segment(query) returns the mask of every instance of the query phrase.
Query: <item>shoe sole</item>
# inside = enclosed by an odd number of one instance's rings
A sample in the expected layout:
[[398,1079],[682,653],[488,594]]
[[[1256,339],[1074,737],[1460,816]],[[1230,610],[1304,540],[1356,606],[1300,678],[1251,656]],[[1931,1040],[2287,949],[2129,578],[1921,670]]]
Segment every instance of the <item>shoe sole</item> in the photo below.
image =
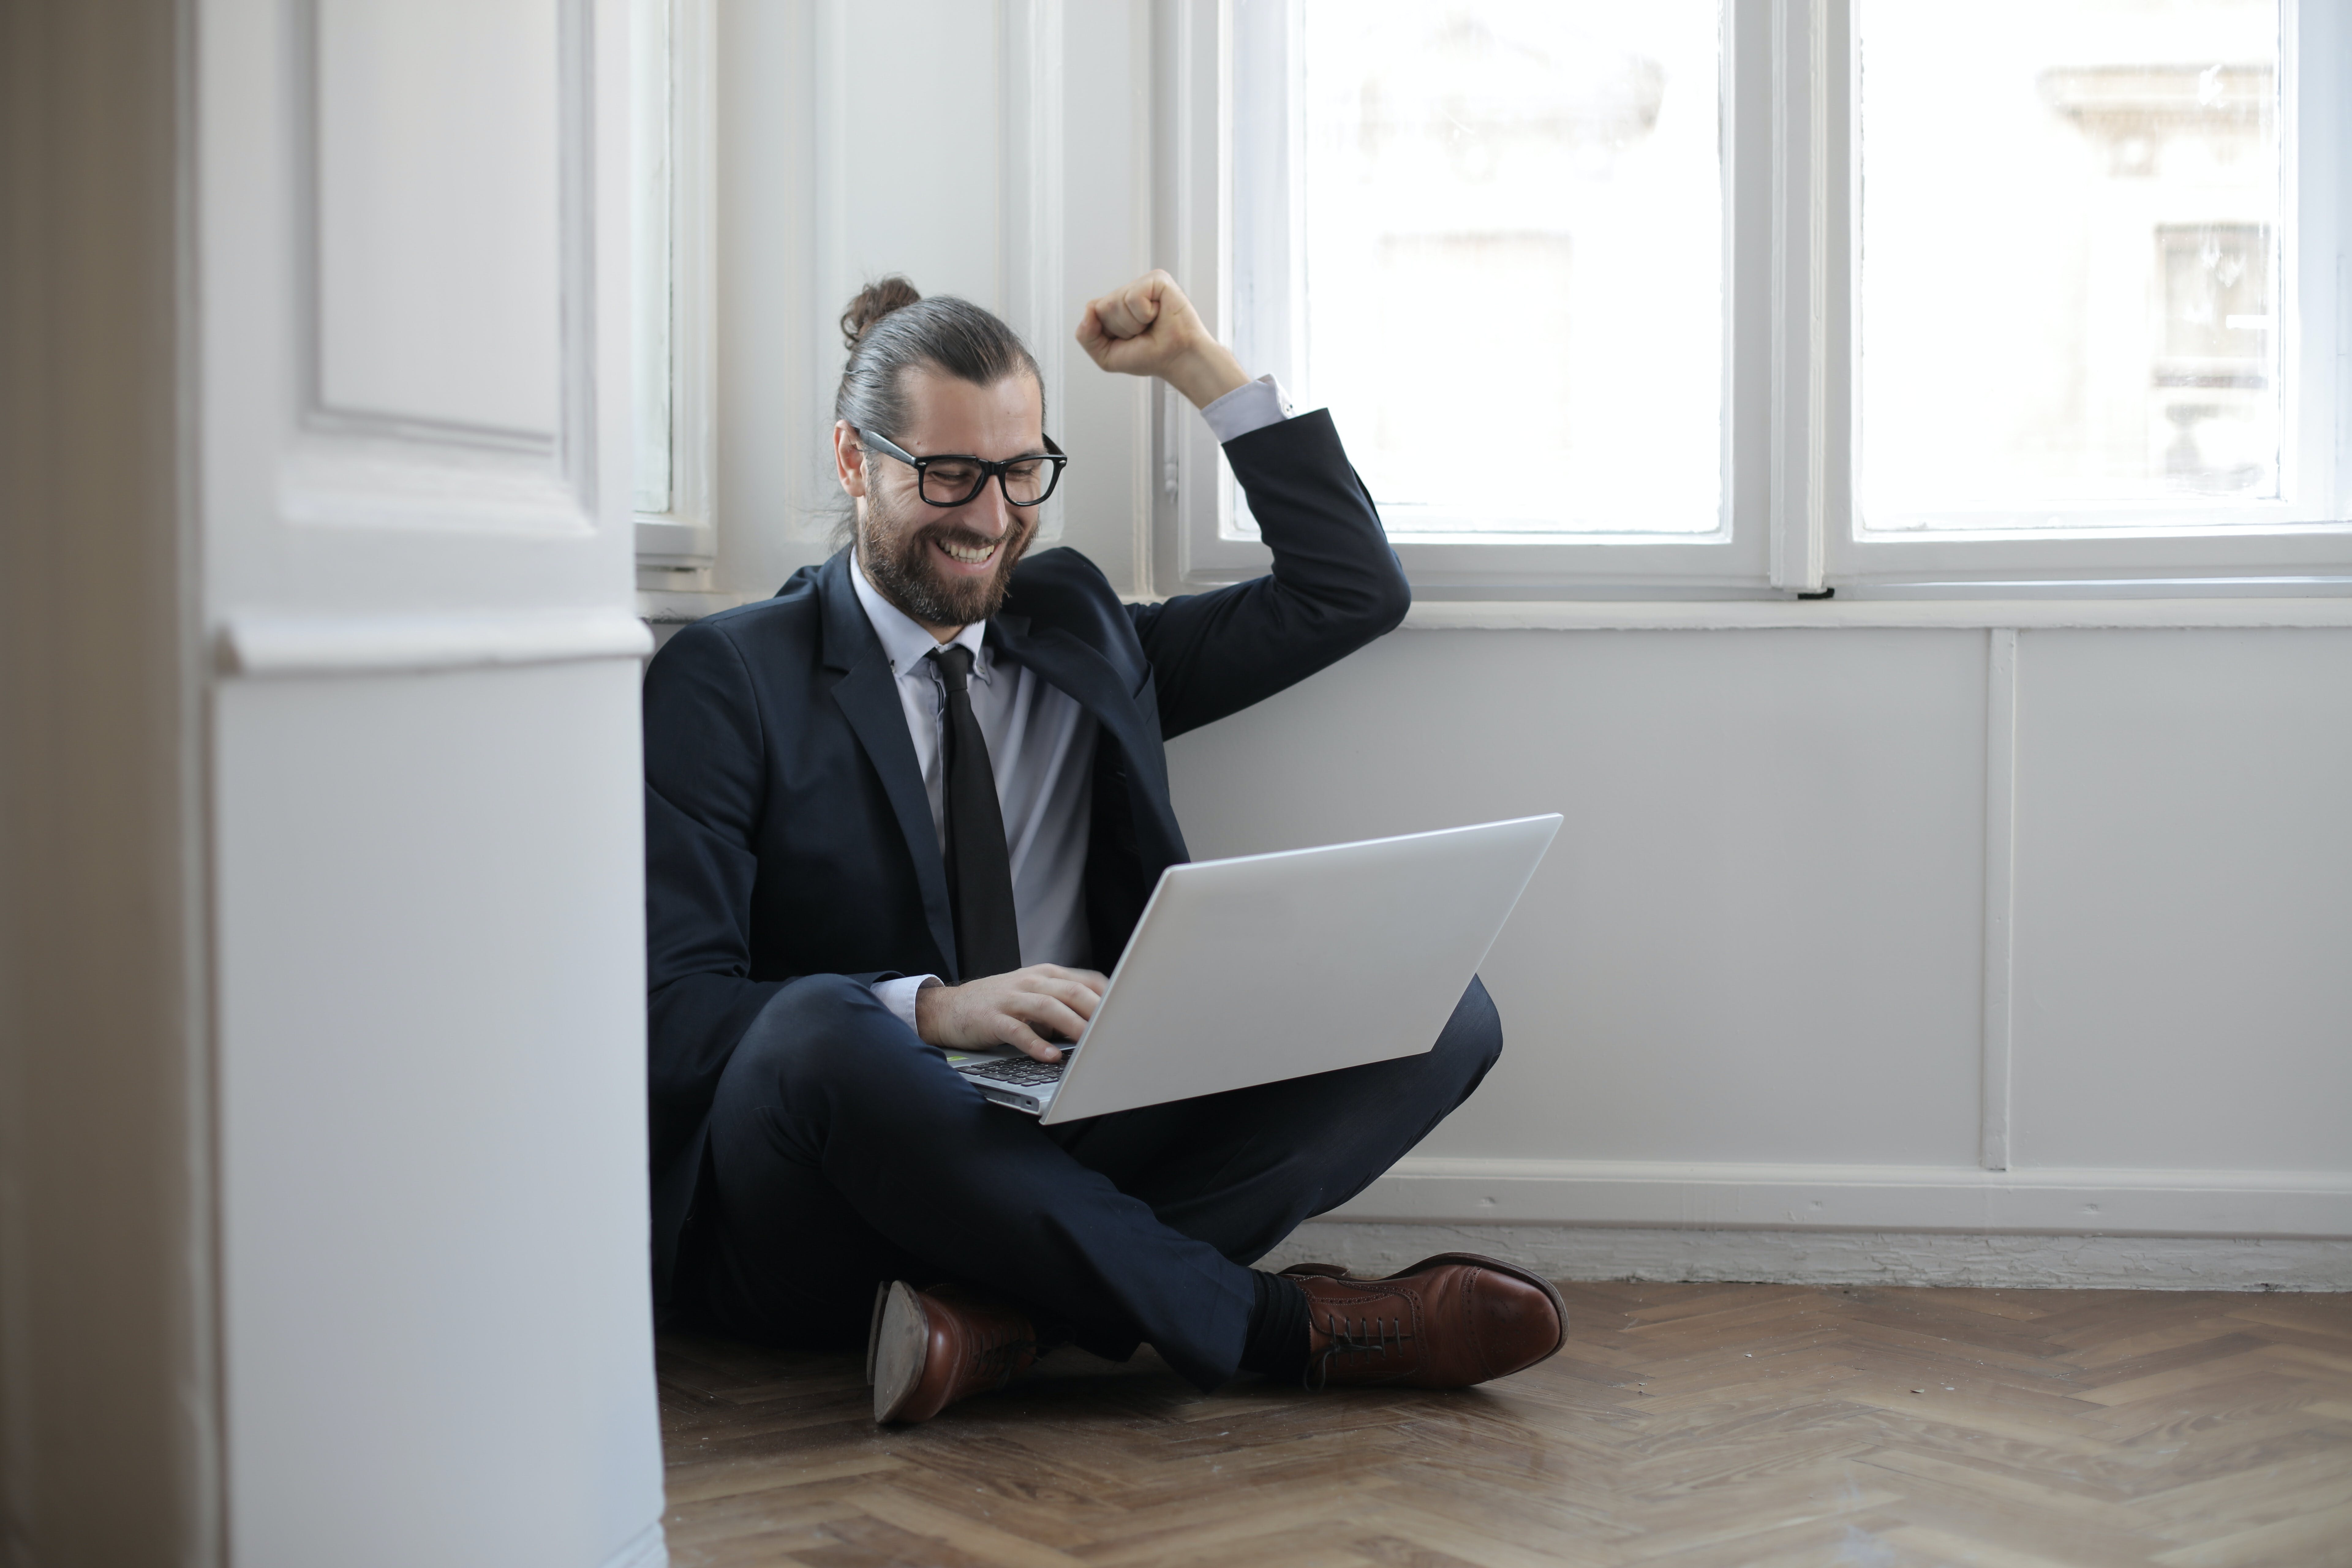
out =
[[929,1321],[913,1288],[903,1281],[893,1281],[879,1291],[868,1349],[869,1381],[873,1386],[875,1420],[887,1424],[899,1418],[922,1380],[930,1337]]
[[870,1388],[876,1380],[876,1364],[880,1327],[890,1289],[890,1282],[885,1281],[877,1284],[869,1322],[869,1331],[865,1361],[865,1382]]

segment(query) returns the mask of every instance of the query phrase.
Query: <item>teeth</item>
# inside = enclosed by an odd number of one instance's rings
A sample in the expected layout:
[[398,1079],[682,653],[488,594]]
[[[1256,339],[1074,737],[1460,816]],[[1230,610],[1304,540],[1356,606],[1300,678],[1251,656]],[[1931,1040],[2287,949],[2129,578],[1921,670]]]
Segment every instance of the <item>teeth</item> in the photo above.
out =
[[997,550],[993,543],[980,548],[941,542],[940,548],[957,561],[969,564],[982,564],[991,560]]

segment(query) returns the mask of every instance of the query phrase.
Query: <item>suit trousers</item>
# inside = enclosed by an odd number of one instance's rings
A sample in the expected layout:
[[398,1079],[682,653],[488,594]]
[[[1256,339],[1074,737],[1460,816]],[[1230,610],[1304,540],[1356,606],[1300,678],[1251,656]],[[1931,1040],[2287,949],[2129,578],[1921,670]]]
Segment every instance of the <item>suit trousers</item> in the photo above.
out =
[[1474,1091],[1501,1051],[1499,1017],[1475,978],[1430,1053],[1052,1126],[987,1100],[856,981],[830,975],[804,978],[779,991],[745,1034],[723,1072],[711,1115],[707,1172],[681,1254],[682,1317],[740,1339],[801,1344],[862,1345],[878,1283],[963,1280],[1027,1306],[1044,1332],[1121,1361],[1144,1341],[1196,1386],[1213,1389],[1236,1373],[1255,1295],[1249,1268],[1306,1219],[1343,1204],[1383,1173]]

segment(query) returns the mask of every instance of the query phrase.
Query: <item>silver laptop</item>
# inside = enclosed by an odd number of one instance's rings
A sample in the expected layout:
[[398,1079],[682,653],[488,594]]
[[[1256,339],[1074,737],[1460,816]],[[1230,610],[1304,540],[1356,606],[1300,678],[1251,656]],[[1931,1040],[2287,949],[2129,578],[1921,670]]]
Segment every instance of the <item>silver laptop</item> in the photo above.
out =
[[1426,1052],[1436,1039],[1525,889],[1563,819],[1556,814],[1377,840],[1171,866],[1161,876],[1087,1030],[1056,1065],[1015,1053],[949,1053],[948,1059],[992,1100],[1059,1122]]

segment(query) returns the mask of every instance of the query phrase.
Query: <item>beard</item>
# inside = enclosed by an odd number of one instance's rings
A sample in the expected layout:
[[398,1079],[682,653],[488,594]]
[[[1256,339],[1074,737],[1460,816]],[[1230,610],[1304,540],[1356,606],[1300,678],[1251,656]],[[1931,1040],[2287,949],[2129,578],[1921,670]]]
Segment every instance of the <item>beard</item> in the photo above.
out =
[[998,613],[1010,592],[1012,573],[1035,533],[1035,517],[1018,518],[1014,529],[997,542],[992,572],[980,579],[952,579],[942,572],[935,544],[944,542],[973,549],[987,549],[989,539],[955,522],[929,523],[913,513],[931,510],[912,498],[895,503],[871,494],[858,530],[858,554],[868,578],[882,595],[919,623],[938,626],[959,626],[985,621]]

